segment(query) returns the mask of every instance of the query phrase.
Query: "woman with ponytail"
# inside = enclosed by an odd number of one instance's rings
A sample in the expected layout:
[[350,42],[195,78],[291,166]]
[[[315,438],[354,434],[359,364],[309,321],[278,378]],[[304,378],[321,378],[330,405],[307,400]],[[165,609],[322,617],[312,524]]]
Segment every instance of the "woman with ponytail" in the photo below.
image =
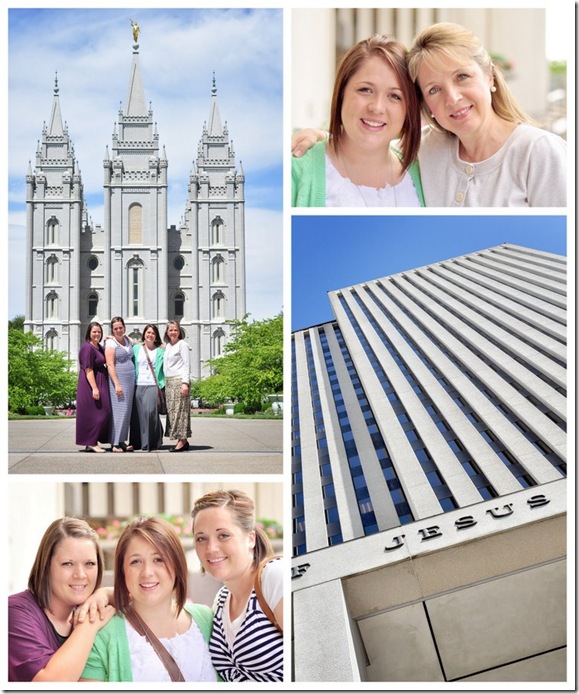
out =
[[254,503],[245,493],[237,490],[217,490],[197,499],[192,510],[194,543],[202,568],[223,585],[215,597],[213,630],[209,646],[214,667],[224,681],[255,681],[260,682],[283,681],[283,588],[284,560],[275,556],[268,535],[255,522]]

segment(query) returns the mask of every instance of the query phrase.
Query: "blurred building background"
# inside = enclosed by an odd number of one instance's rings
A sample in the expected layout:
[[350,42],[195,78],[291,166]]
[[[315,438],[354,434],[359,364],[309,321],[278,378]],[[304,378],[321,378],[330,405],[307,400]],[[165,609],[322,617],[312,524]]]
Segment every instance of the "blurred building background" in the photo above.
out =
[[[118,532],[114,529],[125,520],[136,515],[162,515],[172,521],[183,534],[183,542],[190,570],[190,599],[210,605],[219,584],[207,575],[201,577],[190,533],[190,512],[195,499],[215,489],[239,489],[247,493],[255,502],[256,518],[272,523],[273,528],[281,528],[283,521],[283,484],[273,482],[239,481],[199,482],[34,482],[11,481],[8,497],[9,524],[8,545],[9,556],[8,575],[8,595],[26,588],[29,574],[42,536],[51,521],[66,515],[85,518],[101,535],[106,558],[105,584],[112,584],[112,560]],[[283,540],[274,538],[274,549],[281,554]]]
[[551,70],[547,53],[547,33],[548,21],[561,23],[559,34],[561,55],[567,55],[565,48],[566,24],[564,14],[552,7],[548,9],[431,8],[377,9],[368,8],[312,9],[294,9],[291,14],[292,128],[327,127],[337,59],[348,49],[358,41],[375,33],[392,34],[409,48],[417,33],[433,23],[445,21],[460,23],[475,32],[496,62],[511,66],[506,73],[509,84],[524,110],[546,128],[566,137],[566,77],[564,71]]

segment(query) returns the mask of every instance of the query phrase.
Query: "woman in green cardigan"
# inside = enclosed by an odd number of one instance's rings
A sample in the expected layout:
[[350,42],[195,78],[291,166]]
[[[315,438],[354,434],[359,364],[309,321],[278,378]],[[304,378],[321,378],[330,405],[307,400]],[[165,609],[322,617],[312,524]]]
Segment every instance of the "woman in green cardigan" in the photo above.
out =
[[[151,682],[172,681],[217,681],[207,644],[212,628],[213,612],[208,606],[187,603],[187,564],[181,541],[172,525],[161,518],[135,518],[128,524],[119,539],[115,553],[114,567],[115,583],[114,591],[117,613],[97,635],[82,676],[83,681]],[[172,675],[164,660],[172,660]]]
[[331,106],[329,140],[318,143],[302,156],[292,158],[292,206],[299,207],[424,207],[420,175],[416,159],[420,142],[420,109],[415,88],[408,74],[406,62],[407,51],[403,44],[389,36],[377,35],[356,43],[342,58],[338,66]]

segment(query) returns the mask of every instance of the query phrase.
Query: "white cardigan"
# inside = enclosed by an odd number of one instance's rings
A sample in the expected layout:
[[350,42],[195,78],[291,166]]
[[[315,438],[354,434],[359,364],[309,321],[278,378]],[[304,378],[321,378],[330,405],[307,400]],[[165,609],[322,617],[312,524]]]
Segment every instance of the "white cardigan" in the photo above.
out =
[[534,126],[522,124],[516,127],[499,151],[483,162],[473,163],[462,161],[458,155],[459,141],[457,137],[438,132],[429,127],[424,129],[419,154],[420,169],[426,207],[565,207],[567,195],[567,152],[566,141],[554,134]]

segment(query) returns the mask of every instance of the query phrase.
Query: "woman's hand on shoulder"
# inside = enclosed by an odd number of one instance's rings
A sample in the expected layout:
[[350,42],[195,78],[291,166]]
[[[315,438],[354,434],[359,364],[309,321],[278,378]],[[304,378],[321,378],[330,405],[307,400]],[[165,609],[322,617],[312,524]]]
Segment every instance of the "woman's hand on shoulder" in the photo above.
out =
[[84,628],[92,627],[95,631],[100,631],[112,618],[116,614],[116,610],[114,606],[109,604],[99,611],[99,618],[94,621],[84,622],[85,626]]
[[320,141],[327,140],[329,139],[329,133],[323,130],[307,128],[296,131],[292,136],[292,155],[295,157],[300,157],[315,144]]
[[[109,613],[106,607],[113,606],[114,598],[114,592],[113,588],[99,588],[81,605],[75,610],[74,621],[74,625],[82,623],[88,618],[89,622],[93,623],[97,620],[97,616],[102,622]],[[107,621],[111,618],[109,615]]]

